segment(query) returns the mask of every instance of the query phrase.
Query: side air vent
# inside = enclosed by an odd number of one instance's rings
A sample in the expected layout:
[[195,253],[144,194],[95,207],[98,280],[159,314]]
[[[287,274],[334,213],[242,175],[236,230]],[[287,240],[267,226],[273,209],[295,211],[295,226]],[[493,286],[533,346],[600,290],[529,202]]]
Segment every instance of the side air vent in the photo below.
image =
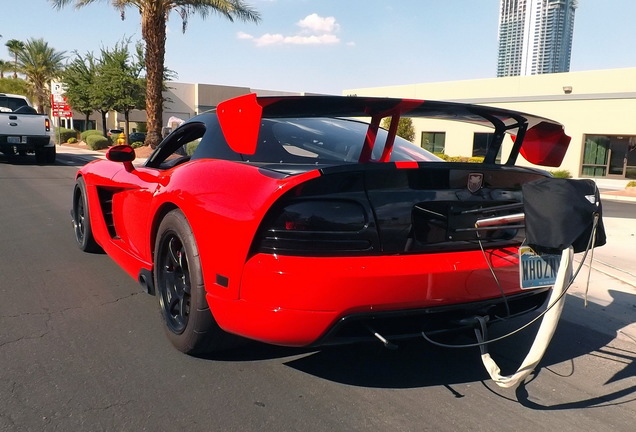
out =
[[112,208],[112,203],[114,192],[108,189],[102,188],[98,188],[98,194],[104,220],[111,238],[117,238],[116,230],[115,229]]

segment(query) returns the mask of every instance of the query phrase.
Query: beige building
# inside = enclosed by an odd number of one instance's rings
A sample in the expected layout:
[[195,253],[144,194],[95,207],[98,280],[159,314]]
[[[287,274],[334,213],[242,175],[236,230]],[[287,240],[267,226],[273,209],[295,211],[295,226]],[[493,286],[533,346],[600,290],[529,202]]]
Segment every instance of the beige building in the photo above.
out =
[[[350,89],[344,91],[342,95],[375,96],[450,101],[495,106],[535,114],[561,122],[572,139],[568,151],[560,169],[568,170],[574,177],[595,177],[599,178],[636,179],[636,68],[619,69],[508,77],[489,79],[429,83],[383,87]],[[416,143],[430,150],[441,151],[450,156],[476,156],[484,154],[488,144],[489,130],[470,125],[428,120],[418,120],[414,122],[416,130]],[[520,165],[532,166],[520,157],[518,161]],[[503,152],[512,142],[507,137]]]
[[[164,93],[165,100],[162,121],[165,133],[179,125],[183,121],[187,120],[196,115],[214,108],[222,101],[239,96],[251,93],[255,93],[260,96],[292,96],[303,95],[299,93],[254,89],[243,87],[193,83],[167,82],[167,89]],[[71,119],[62,119],[62,126],[77,129],[81,131],[88,129],[102,130],[102,117],[97,111],[90,116],[88,125],[82,116],[77,115]],[[132,110],[129,115],[129,126],[131,132],[146,130],[146,112],[142,110]],[[112,111],[106,115],[106,129],[125,129],[125,119],[124,114]]]

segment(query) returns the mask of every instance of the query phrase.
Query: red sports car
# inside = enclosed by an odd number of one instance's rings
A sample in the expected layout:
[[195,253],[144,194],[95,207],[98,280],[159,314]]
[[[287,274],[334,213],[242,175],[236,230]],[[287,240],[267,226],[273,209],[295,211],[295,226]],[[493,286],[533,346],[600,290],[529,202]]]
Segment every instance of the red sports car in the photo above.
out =
[[[269,343],[290,346],[310,346],[378,339],[387,344],[398,338],[468,327],[475,316],[487,316],[491,322],[541,307],[549,288],[521,290],[519,280],[518,249],[524,237],[524,225],[512,216],[522,211],[521,184],[548,176],[544,171],[514,165],[519,154],[537,165],[559,166],[570,141],[560,124],[543,118],[498,108],[443,102],[381,98],[324,96],[259,98],[248,95],[222,102],[215,111],[193,117],[164,139],[143,165],[133,166],[134,150],[126,145],[111,147],[105,160],[93,161],[79,170],[73,194],[72,215],[76,239],[82,251],[104,251],[158,300],[167,335],[176,348],[189,354],[226,348],[237,335]],[[447,162],[396,135],[400,117],[444,119],[492,127],[493,134],[483,163]],[[497,225],[476,227],[477,220],[498,220]],[[380,128],[380,121],[390,117],[390,128]],[[499,164],[501,147],[509,149]],[[502,146],[507,133],[514,139]]]

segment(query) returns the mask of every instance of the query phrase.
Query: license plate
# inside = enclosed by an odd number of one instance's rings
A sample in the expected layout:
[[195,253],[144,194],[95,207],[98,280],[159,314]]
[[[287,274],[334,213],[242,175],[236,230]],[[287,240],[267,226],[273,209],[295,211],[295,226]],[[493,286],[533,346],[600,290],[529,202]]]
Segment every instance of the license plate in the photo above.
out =
[[7,143],[10,144],[19,144],[21,141],[21,137],[17,136],[8,136],[7,139]]
[[529,289],[552,286],[555,284],[561,258],[561,254],[542,254],[536,253],[533,249],[528,246],[521,246],[519,249],[519,268],[521,289]]

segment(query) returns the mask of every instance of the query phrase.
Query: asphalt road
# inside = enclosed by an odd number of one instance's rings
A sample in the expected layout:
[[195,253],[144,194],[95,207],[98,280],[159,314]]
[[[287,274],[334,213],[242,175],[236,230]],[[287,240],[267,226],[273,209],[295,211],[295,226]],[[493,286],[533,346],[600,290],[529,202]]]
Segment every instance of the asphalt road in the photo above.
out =
[[[413,341],[392,352],[374,344],[309,351],[249,343],[234,351],[211,358],[192,358],[175,351],[161,332],[156,299],[140,292],[140,287],[105,255],[84,254],[74,245],[69,213],[75,161],[65,157],[57,166],[37,166],[31,159],[10,165],[0,156],[0,377],[0,431],[8,431],[522,431],[633,431],[636,417],[636,341],[613,338],[618,328],[595,330],[595,323],[574,319],[583,303],[579,297],[568,298],[561,322],[547,354],[533,378],[517,390],[500,389],[488,379],[477,350],[454,350],[437,348],[422,341]],[[514,371],[526,352],[535,332],[527,331],[490,348],[506,374]],[[612,303],[594,308],[612,314]],[[494,329],[495,333],[514,327],[518,321]],[[602,320],[602,314],[589,319]]]

